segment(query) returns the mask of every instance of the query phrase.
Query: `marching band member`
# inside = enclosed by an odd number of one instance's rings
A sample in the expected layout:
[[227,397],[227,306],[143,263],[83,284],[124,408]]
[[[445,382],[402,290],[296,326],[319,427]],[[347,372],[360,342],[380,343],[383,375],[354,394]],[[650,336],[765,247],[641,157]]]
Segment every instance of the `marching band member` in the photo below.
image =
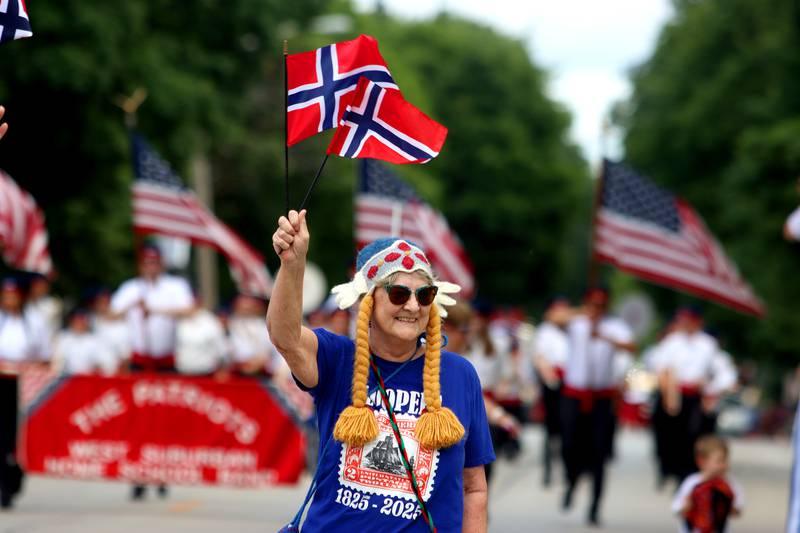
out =
[[562,455],[566,470],[567,484],[562,503],[564,509],[571,507],[575,485],[583,473],[590,473],[593,481],[592,499],[588,515],[588,522],[593,525],[599,525],[599,507],[604,486],[605,464],[610,457],[615,424],[614,419],[613,402],[619,392],[616,387],[614,371],[614,355],[619,350],[632,352],[636,350],[631,330],[623,320],[607,314],[609,295],[605,288],[591,288],[585,294],[583,307],[552,310],[546,315],[546,319],[566,328],[569,344],[569,349],[563,382],[561,410],[562,432]]
[[[144,245],[139,253],[139,276],[123,283],[112,296],[111,305],[112,318],[126,317],[130,329],[132,353],[130,368],[135,371],[164,372],[175,372],[176,331],[178,319],[188,315],[193,310],[193,298],[191,288],[185,279],[164,273],[164,267],[159,249],[152,245]],[[139,500],[144,498],[146,490],[145,485],[134,485],[131,495],[132,499]],[[159,488],[159,495],[166,496],[166,486],[162,484]]]
[[[568,354],[568,340],[564,331],[554,323],[545,320],[536,328],[533,359],[538,378],[541,385],[544,414],[543,465],[543,486],[550,486],[552,474],[553,448],[560,437],[560,412],[561,390],[563,376]],[[553,310],[569,308],[569,301],[565,298],[558,297],[553,299],[546,312]]]
[[693,307],[685,307],[676,314],[675,331],[666,336],[661,343],[656,361],[662,400],[667,415],[671,417],[668,448],[674,450],[666,472],[681,481],[697,470],[694,458],[694,444],[701,435],[713,433],[715,429],[716,411],[720,395],[733,388],[737,380],[737,374],[729,356],[722,352],[715,338],[703,331],[704,322],[700,310]]

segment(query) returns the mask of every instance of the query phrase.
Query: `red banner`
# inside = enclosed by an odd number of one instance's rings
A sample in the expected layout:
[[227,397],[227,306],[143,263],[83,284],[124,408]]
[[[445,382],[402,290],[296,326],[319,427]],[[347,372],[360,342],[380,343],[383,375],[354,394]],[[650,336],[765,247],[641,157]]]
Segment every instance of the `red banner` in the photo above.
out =
[[86,479],[113,479],[134,482],[185,485],[208,484],[253,488],[296,482],[304,467],[305,440],[297,424],[262,384],[255,380],[237,379],[223,382],[202,378],[142,374],[116,377],[83,376],[65,377],[33,403],[23,424],[19,452],[26,471],[60,477]]

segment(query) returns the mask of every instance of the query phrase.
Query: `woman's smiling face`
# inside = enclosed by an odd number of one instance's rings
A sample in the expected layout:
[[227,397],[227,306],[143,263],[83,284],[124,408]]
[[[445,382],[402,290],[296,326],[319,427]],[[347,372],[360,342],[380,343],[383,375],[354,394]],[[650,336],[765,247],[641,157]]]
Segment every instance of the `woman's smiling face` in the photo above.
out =
[[402,285],[408,287],[413,292],[404,304],[396,305],[390,301],[384,284],[377,286],[374,293],[374,304],[372,316],[372,333],[391,339],[416,342],[417,338],[425,331],[429,318],[431,305],[421,306],[418,301],[414,292],[417,288],[432,284],[431,280],[423,272],[399,273],[390,283],[394,285]]

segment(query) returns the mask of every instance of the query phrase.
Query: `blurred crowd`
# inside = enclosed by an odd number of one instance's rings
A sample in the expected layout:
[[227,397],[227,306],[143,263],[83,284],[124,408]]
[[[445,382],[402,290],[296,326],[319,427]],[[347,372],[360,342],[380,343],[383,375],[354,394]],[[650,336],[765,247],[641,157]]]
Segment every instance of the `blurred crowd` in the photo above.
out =
[[[46,364],[59,373],[111,375],[128,372],[136,366],[138,345],[149,335],[145,343],[156,344],[152,332],[141,332],[139,324],[126,315],[129,310],[115,310],[115,298],[122,296],[104,287],[89,288],[69,305],[60,297],[50,293],[50,283],[45,277],[33,274],[21,278],[7,277],[2,282],[0,301],[0,336],[3,346],[0,361],[7,364],[16,362]],[[254,296],[239,294],[228,304],[213,310],[208,309],[197,294],[191,293],[191,302],[174,313],[175,327],[162,332],[168,346],[173,344],[169,337],[174,337],[174,350],[168,350],[175,371],[185,375],[225,377],[235,375],[270,378],[288,375],[285,364],[270,342],[264,319],[268,301]],[[154,316],[158,311],[144,307],[142,313]]]
[[[658,486],[673,479],[681,484],[699,469],[695,447],[701,436],[716,434],[718,415],[728,396],[740,391],[738,372],[732,358],[707,329],[699,308],[679,308],[653,344],[640,351],[626,322],[608,312],[609,292],[598,288],[588,291],[580,305],[574,306],[564,297],[553,298],[538,324],[516,309],[495,309],[482,302],[457,302],[444,323],[448,349],[471,361],[482,385],[492,439],[498,458],[513,461],[521,451],[520,431],[526,423],[540,423],[544,427],[541,454],[543,485],[550,486],[557,472],[564,475],[562,508],[570,509],[574,487],[586,473],[592,480],[593,496],[587,520],[597,524],[606,462],[614,456],[614,436],[620,423],[652,426]],[[265,321],[268,301],[242,293],[215,310],[207,308],[185,279],[166,273],[158,249],[145,246],[138,255],[139,275],[114,290],[102,287],[89,288],[71,302],[51,293],[49,279],[39,275],[5,279],[0,290],[0,365],[26,364],[47,365],[56,373],[110,375],[140,370],[165,371],[224,380],[232,376],[249,376],[268,380],[289,398],[304,420],[313,418],[313,400],[297,387],[284,360],[271,343]],[[354,336],[354,316],[330,299],[304,317],[308,325],[350,337]],[[145,486],[133,486],[133,499],[143,498]],[[491,465],[487,465],[487,478],[491,478]]]

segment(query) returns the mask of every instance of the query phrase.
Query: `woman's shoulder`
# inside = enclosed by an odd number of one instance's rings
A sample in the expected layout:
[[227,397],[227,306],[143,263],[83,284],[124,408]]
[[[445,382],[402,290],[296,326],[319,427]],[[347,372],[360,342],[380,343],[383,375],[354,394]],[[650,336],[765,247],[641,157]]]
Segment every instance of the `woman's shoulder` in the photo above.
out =
[[474,375],[477,380],[477,373],[473,364],[473,363],[466,358],[456,353],[442,350],[441,365],[450,371],[464,374],[470,376]]
[[334,333],[324,328],[316,328],[312,330],[317,337],[320,349],[324,347],[327,350],[353,350],[355,343],[351,338]]

